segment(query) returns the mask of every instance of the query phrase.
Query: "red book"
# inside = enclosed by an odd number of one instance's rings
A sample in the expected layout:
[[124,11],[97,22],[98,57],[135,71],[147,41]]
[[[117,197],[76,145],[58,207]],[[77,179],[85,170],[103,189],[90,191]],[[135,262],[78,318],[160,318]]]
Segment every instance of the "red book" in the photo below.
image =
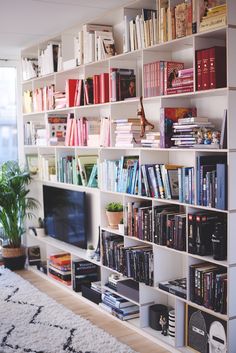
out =
[[67,79],[66,82],[66,90],[65,88],[66,96],[66,101],[67,107],[73,107],[75,102],[75,96],[77,84],[78,79]]
[[225,87],[226,85],[226,48],[224,47],[214,46],[216,47],[209,48],[209,73],[210,87],[208,87],[212,89],[216,88]]
[[109,74],[107,73],[103,73],[101,74],[100,75],[100,103],[105,103],[109,102]]
[[209,69],[209,49],[205,49],[201,51],[202,53],[202,90],[208,90],[210,87]]
[[93,78],[93,90],[94,104],[99,104],[100,102],[100,75],[94,75]]
[[198,50],[196,53],[196,89],[199,90],[197,91],[202,90],[202,50]]

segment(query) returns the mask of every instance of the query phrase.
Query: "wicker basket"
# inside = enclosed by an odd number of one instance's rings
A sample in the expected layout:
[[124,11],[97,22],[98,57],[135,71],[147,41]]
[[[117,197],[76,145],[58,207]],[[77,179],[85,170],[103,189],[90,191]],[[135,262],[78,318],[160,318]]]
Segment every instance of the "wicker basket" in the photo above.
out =
[[24,247],[16,248],[11,248],[6,246],[2,248],[2,254],[3,258],[13,258],[17,257],[24,256],[26,252]]

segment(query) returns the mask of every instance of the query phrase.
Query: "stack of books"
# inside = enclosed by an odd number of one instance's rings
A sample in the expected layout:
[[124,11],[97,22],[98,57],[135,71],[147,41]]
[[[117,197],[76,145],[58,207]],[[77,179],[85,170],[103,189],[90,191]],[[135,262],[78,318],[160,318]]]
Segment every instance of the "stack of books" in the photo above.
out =
[[116,126],[115,129],[115,147],[126,147],[124,148],[131,147],[140,146],[141,138],[140,139],[141,130],[140,119],[134,118],[128,118],[126,119],[118,119],[114,122]]
[[105,286],[115,291],[117,291],[117,283],[122,280],[124,280],[124,277],[120,274],[115,273],[111,273],[108,277],[108,278],[107,282]]
[[102,290],[101,281],[94,281],[96,282],[92,282],[91,285],[91,289],[92,289],[97,292],[101,294]]
[[99,304],[100,307],[109,312],[116,317],[123,321],[125,321],[139,317],[139,306],[134,304],[131,302],[115,294],[108,291],[105,291],[102,295],[102,303]]
[[211,143],[211,139],[207,138],[212,130],[213,126],[209,121],[209,119],[204,117],[189,117],[185,118],[179,118],[177,123],[173,123],[172,129],[173,127],[173,134],[170,141],[173,141],[174,145],[173,147],[187,148],[188,147],[200,147],[204,148],[204,146],[210,147],[209,146],[217,148],[217,145],[219,148],[219,144],[215,144]]
[[62,254],[50,255],[49,260],[48,275],[58,281],[69,286],[71,285],[71,255],[68,253],[64,253]]
[[217,5],[216,6],[209,8],[207,8],[205,14],[204,12],[204,16],[200,19],[199,32],[202,32],[224,26],[227,24],[227,7],[226,3],[222,3],[222,1],[215,1],[213,2]]
[[182,93],[189,92],[193,91],[194,82],[193,75],[193,68],[189,68],[187,69],[183,69],[179,70],[176,76],[172,81],[170,85],[171,86],[167,88],[166,93],[167,95],[172,94]]
[[176,279],[168,281],[164,281],[159,283],[159,288],[165,291],[180,297],[186,299],[187,297],[187,283],[186,278],[179,278],[181,279]]
[[173,137],[173,130],[172,128],[174,123],[178,123],[179,119],[196,117],[197,115],[197,109],[195,108],[183,107],[167,107],[163,108],[160,108],[160,147],[163,148],[169,148],[173,146],[174,144],[173,140],[170,139]]
[[59,109],[64,108],[66,107],[66,103],[67,99],[66,100],[66,95],[65,91],[57,91],[55,92],[54,93],[54,99],[55,105],[55,109]]
[[209,309],[213,310],[222,314],[227,314],[227,303],[226,299],[227,295],[227,274],[224,268],[222,268],[214,264],[204,262],[199,264],[191,265],[189,269],[189,273],[190,277],[189,279],[190,291],[190,300],[195,303],[202,305]]
[[76,293],[81,291],[81,286],[84,285],[92,286],[92,282],[95,282],[93,285],[93,289],[97,290],[95,291],[100,291],[102,285],[97,282],[99,279],[98,276],[98,266],[88,261],[83,260],[79,259],[74,259],[72,262],[72,279],[73,289]]
[[143,147],[152,148],[159,148],[160,146],[160,132],[149,132],[145,134],[145,138],[141,140],[141,143]]

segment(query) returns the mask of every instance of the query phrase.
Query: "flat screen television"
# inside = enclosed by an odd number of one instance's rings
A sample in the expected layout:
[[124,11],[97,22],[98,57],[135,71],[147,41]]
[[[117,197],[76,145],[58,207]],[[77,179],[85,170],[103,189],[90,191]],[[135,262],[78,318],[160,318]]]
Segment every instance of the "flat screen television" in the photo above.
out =
[[75,191],[43,185],[43,202],[44,208],[45,228],[46,234],[57,239],[82,248],[87,248],[86,219],[86,196],[85,192]]

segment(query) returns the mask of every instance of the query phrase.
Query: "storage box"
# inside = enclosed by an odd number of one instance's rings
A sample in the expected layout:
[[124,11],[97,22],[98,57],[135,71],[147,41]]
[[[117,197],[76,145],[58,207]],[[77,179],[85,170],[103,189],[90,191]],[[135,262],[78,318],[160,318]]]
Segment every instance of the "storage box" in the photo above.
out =
[[102,302],[101,295],[101,294],[94,290],[89,286],[83,285],[81,285],[82,296],[95,303],[98,304],[101,302]]
[[117,282],[117,293],[123,295],[128,298],[134,301],[139,302],[139,283],[131,279],[126,279],[128,280],[122,280]]

